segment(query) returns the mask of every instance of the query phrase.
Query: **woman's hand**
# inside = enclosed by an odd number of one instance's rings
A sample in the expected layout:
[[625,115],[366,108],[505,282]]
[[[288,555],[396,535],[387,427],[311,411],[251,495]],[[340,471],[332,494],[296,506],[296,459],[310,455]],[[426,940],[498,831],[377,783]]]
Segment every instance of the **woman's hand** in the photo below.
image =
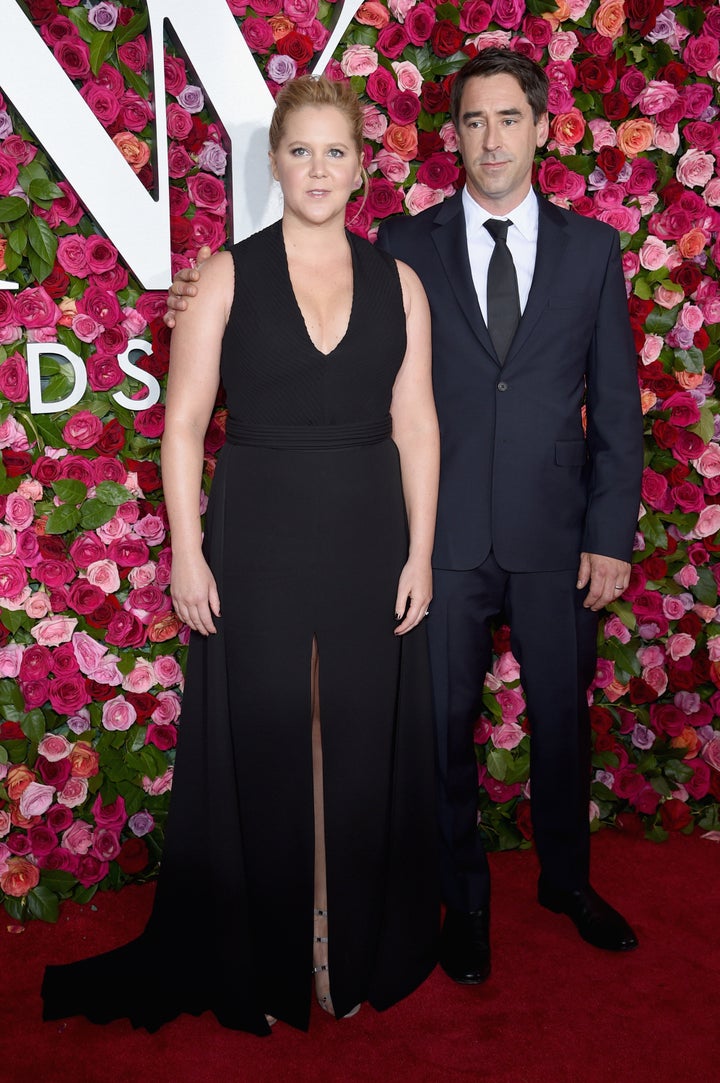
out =
[[400,619],[405,614],[404,618],[395,630],[395,635],[403,635],[420,623],[427,614],[432,595],[432,573],[429,561],[414,561],[410,558],[400,573],[395,609],[396,619]]
[[189,558],[173,555],[170,591],[175,612],[190,628],[206,636],[215,633],[216,629],[212,617],[220,617],[220,602],[215,580],[209,567],[203,557]]
[[198,252],[194,267],[182,268],[176,273],[166,299],[167,310],[162,318],[169,329],[173,329],[176,323],[175,312],[187,310],[188,304],[184,297],[195,297],[198,291],[195,284],[200,278],[200,270],[202,266],[211,256],[211,249],[207,246],[202,246]]

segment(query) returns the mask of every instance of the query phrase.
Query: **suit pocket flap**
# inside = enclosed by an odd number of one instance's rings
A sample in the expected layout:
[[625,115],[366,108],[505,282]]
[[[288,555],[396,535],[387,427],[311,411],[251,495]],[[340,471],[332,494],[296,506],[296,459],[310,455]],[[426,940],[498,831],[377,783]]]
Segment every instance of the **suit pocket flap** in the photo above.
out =
[[584,440],[571,440],[569,441],[559,441],[555,443],[555,461],[558,466],[571,467],[581,467],[585,465],[587,458],[586,444]]

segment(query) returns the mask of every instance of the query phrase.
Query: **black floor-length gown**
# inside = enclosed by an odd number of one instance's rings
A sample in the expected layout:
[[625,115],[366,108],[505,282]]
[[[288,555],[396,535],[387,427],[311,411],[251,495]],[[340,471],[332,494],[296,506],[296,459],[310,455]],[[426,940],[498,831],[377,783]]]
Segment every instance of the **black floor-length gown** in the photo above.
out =
[[222,377],[229,405],[227,441],[216,467],[206,525],[205,550],[218,584],[222,611],[214,637],[192,635],[170,813],[154,908],[145,932],[129,945],[97,957],[47,969],[43,989],[46,1020],[80,1013],[99,1023],[122,1016],[152,1031],[181,1012],[212,1011],[229,1027],[267,1034],[266,1012],[302,1029],[308,1026],[312,988],[314,829],[311,739],[311,652],[317,642],[322,738],[331,996],[339,1017],[363,1000],[383,1010],[416,988],[434,966],[438,916],[432,726],[424,625],[401,637],[393,636],[395,595],[408,541],[397,448],[391,438],[390,395],[406,346],[401,286],[393,260],[350,234],[354,279],[352,312],[345,336],[328,356],[314,348],[292,289],[280,222],[233,247],[236,292],[222,348]]

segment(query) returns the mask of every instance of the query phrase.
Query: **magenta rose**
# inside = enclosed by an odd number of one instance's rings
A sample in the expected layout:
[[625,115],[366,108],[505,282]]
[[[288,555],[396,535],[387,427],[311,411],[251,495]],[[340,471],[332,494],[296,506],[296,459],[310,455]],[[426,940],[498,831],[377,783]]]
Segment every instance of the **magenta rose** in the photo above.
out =
[[117,47],[118,59],[134,72],[139,73],[143,71],[146,66],[148,58],[148,48],[146,39],[140,34],[135,39]]
[[46,824],[38,824],[30,829],[28,833],[31,851],[35,857],[44,857],[53,850],[58,847],[59,841],[57,836]]
[[124,375],[115,356],[96,353],[87,360],[86,365],[89,386],[96,391],[106,391],[119,385],[124,380]]
[[46,818],[47,825],[53,832],[63,832],[70,826],[73,821],[73,815],[69,808],[61,805],[54,805],[48,811]]
[[106,642],[121,647],[138,647],[145,644],[147,637],[147,631],[140,620],[128,611],[121,610],[116,612],[112,617],[108,625],[106,636]]
[[20,292],[15,299],[14,309],[16,319],[27,328],[43,328],[56,325],[61,316],[60,311],[55,303],[42,286],[30,287]]
[[85,409],[72,416],[65,424],[63,428],[63,437],[66,443],[72,447],[86,449],[92,447],[103,433],[103,426],[101,420],[95,415]]
[[27,585],[27,575],[25,567],[13,556],[0,558],[0,598],[14,599],[20,595]]
[[123,568],[131,567],[138,567],[146,563],[149,557],[149,549],[147,545],[142,539],[130,535],[126,535],[114,540],[110,545],[107,552],[107,557]]
[[20,667],[19,674],[21,680],[34,680],[49,676],[52,664],[52,655],[50,649],[33,643],[24,650]]
[[687,41],[683,55],[683,61],[695,74],[704,77],[708,76],[711,68],[716,64],[720,55],[720,43],[718,39],[701,33],[698,37],[690,36]]
[[27,366],[24,358],[18,352],[8,356],[0,366],[0,392],[12,402],[19,403],[23,402],[27,399],[29,392],[29,384]]
[[84,79],[91,74],[89,48],[85,42],[78,37],[67,37],[57,42],[53,49],[54,54],[58,62],[71,79],[76,80]]
[[135,415],[134,422],[135,430],[141,435],[151,439],[157,438],[161,436],[164,429],[164,406],[159,403],[146,410],[138,411]]
[[85,678],[79,673],[56,678],[50,682],[49,691],[49,698],[54,710],[61,714],[73,714],[92,701],[87,688]]
[[95,116],[105,128],[113,124],[120,112],[120,102],[114,93],[108,88],[93,82],[88,82],[81,89],[81,95],[84,99]]
[[271,26],[264,18],[249,16],[242,21],[241,31],[248,45],[253,52],[261,54],[267,53],[274,44],[274,39]]
[[392,122],[402,125],[413,124],[419,115],[421,107],[418,96],[413,91],[399,91],[389,97],[387,103],[388,114]]
[[174,103],[167,106],[167,128],[169,139],[182,141],[189,136],[193,128],[193,123],[192,116],[178,104]]
[[454,184],[459,175],[459,171],[454,154],[442,152],[431,155],[419,168],[417,174],[417,181],[436,189],[442,189]]
[[177,741],[177,731],[175,726],[171,725],[159,725],[152,722],[147,725],[145,744],[154,744],[160,751],[166,751],[175,746]]
[[123,797],[119,795],[111,802],[103,804],[102,797],[98,793],[92,807],[92,813],[97,827],[116,831],[120,831],[127,821],[127,813]]
[[367,207],[373,217],[382,218],[399,212],[402,207],[402,195],[391,182],[384,178],[373,178],[370,182],[367,200]]
[[115,859],[120,851],[120,841],[117,833],[106,827],[97,829],[94,835],[92,852],[104,861],[111,861]]
[[200,172],[188,179],[188,192],[193,203],[197,206],[208,210],[216,214],[223,214],[227,206],[226,194],[224,184],[217,177],[206,173]]
[[78,312],[82,312],[89,316],[104,329],[114,326],[121,321],[123,315],[116,295],[102,288],[95,286],[89,286],[83,295],[77,302]]
[[53,762],[47,761],[42,757],[38,757],[37,763],[36,767],[44,783],[53,787],[54,790],[60,791],[69,779],[71,772],[71,766],[69,760],[65,760]]
[[103,880],[109,871],[109,864],[101,860],[93,854],[86,854],[78,858],[77,863],[77,879],[83,886],[88,887]]
[[[396,23],[391,23],[380,31],[376,44],[377,50],[389,59],[397,59],[404,51],[409,43],[409,36],[406,28]],[[433,15],[430,30],[435,20]]]
[[185,64],[182,58],[173,56],[166,53],[164,59],[164,74],[166,89],[169,94],[177,96],[187,84],[187,78]]

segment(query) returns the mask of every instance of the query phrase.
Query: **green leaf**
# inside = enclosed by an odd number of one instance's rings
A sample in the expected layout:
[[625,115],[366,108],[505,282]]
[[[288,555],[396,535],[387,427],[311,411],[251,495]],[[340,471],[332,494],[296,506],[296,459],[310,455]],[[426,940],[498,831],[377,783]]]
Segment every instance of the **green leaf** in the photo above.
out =
[[5,254],[5,270],[7,275],[11,275],[20,265],[23,259],[23,254],[19,253],[8,247]]
[[507,750],[494,748],[487,753],[486,762],[488,771],[492,777],[503,782],[506,778],[511,759]]
[[15,196],[0,198],[0,222],[7,223],[17,220],[25,216],[28,211],[27,203],[21,197]]
[[[15,680],[11,679],[4,679],[0,681],[0,706],[7,706],[12,705],[19,709],[23,707],[23,698]],[[3,610],[2,623],[11,631],[13,631],[8,622],[7,617],[10,611]]]
[[12,634],[16,633],[23,623],[23,619],[25,615],[24,610],[12,610],[2,609],[2,623]]
[[96,498],[105,504],[119,506],[127,502],[132,499],[131,495],[128,490],[121,484],[109,481],[104,481],[97,485],[95,492]]
[[674,327],[676,322],[678,307],[671,310],[664,309],[658,306],[646,317],[645,326],[645,330],[650,334],[664,335]]
[[558,159],[572,171],[581,175],[587,177],[591,174],[594,168],[594,161],[591,156],[581,155],[570,155],[568,156],[563,156]]
[[19,898],[5,895],[2,899],[2,903],[8,915],[15,921],[23,922],[27,920],[27,896]]
[[97,76],[103,63],[110,55],[113,51],[114,45],[112,34],[105,31],[96,31],[91,34],[90,41],[90,61],[93,74]]
[[78,6],[67,11],[67,15],[77,28],[80,37],[89,44],[94,31],[89,23],[87,10],[84,7]]
[[696,374],[701,374],[704,370],[704,359],[702,351],[696,347],[692,347],[688,350],[680,349],[675,349],[674,354],[677,363],[675,367],[678,371],[683,370]]
[[664,548],[667,544],[667,534],[660,520],[653,513],[647,512],[639,521],[641,532],[648,541],[656,548]]
[[20,255],[24,254],[27,244],[27,230],[21,226],[18,226],[8,234],[8,247],[14,252]]
[[58,238],[43,219],[32,216],[28,224],[28,237],[32,250],[44,261],[52,266],[54,262],[57,248]]
[[74,529],[80,521],[81,517],[81,513],[79,509],[70,504],[64,504],[59,507],[55,508],[49,515],[46,523],[45,530],[47,534],[62,534]]
[[118,67],[126,82],[133,90],[146,100],[150,98],[150,89],[145,80],[126,65],[122,61],[118,60]]
[[692,593],[702,604],[713,607],[717,605],[718,597],[718,590],[716,582],[708,566],[703,566],[696,568],[698,575],[698,582],[690,588]]
[[75,902],[81,905],[89,903],[92,900],[98,889],[99,884],[94,884],[87,887],[79,886],[73,893],[72,897]]
[[652,298],[652,287],[644,278],[637,276],[633,284],[633,293],[641,299],[648,300]]
[[694,769],[687,764],[679,760],[674,759],[668,761],[665,765],[664,771],[667,778],[678,783],[683,785],[692,779],[694,775]]
[[91,499],[85,502],[81,510],[80,525],[85,529],[94,529],[107,523],[114,516],[114,507],[104,503],[98,499]]
[[70,478],[65,479],[59,479],[53,483],[52,487],[59,499],[65,503],[78,504],[85,500],[87,496],[87,487],[83,482]]
[[613,660],[626,676],[635,675],[639,675],[641,671],[641,666],[636,654],[636,648],[629,644],[624,644],[614,638],[610,638],[605,643],[603,647],[603,654]]
[[27,896],[28,908],[33,915],[37,918],[44,921],[53,923],[58,920],[59,912],[59,901],[56,895],[46,887],[39,885],[29,892]]
[[541,16],[546,13],[549,13],[557,10],[557,5],[555,0],[526,0],[525,6],[530,13],[534,15]]
[[115,43],[119,46],[125,44],[137,37],[141,32],[145,30],[148,24],[148,14],[146,10],[133,16],[127,24],[121,28],[117,28],[114,34]]
[[24,717],[20,719],[20,725],[23,732],[33,743],[37,744],[45,736],[46,730],[45,718],[42,711],[36,708],[28,712]]
[[41,283],[48,277],[52,270],[53,265],[42,258],[31,248],[28,251],[27,256],[31,271],[34,278],[37,283]]
[[30,182],[28,190],[28,194],[33,201],[52,201],[63,196],[63,191],[53,182],[49,179],[37,179]]
[[700,436],[704,443],[709,444],[714,434],[714,414],[709,406],[704,405],[700,407],[700,419],[698,423],[690,427],[690,430]]
[[444,3],[435,8],[436,18],[438,20],[447,20],[452,22],[457,26],[459,23],[459,12],[456,5],[449,3]]
[[40,885],[53,892],[60,895],[69,894],[73,886],[77,882],[75,876],[70,872],[63,870],[58,870],[46,869],[41,871],[40,880]]

